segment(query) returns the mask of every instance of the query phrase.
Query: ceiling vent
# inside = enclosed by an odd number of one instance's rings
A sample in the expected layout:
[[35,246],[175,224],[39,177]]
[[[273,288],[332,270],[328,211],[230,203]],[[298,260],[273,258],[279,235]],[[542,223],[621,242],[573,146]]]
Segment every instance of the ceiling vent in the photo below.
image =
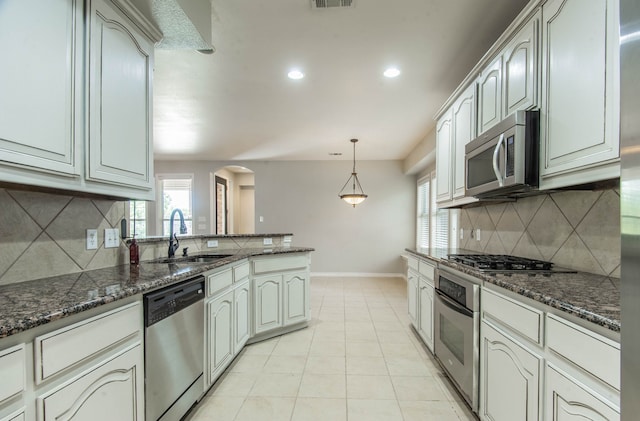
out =
[[353,0],[311,0],[312,8],[317,9],[322,9],[338,7],[353,7]]

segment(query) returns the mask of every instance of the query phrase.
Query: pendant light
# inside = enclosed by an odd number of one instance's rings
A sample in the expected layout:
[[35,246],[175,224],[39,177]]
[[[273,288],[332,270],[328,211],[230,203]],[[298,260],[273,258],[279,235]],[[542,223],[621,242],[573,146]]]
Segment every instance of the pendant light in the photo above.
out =
[[[356,169],[355,150],[355,146],[359,139],[352,139],[350,140],[353,144],[353,170],[351,175],[339,193],[339,197],[349,204],[350,204],[355,208],[356,205],[362,203],[368,196],[364,192],[361,186],[357,176]],[[345,190],[350,183],[352,187],[351,192]]]

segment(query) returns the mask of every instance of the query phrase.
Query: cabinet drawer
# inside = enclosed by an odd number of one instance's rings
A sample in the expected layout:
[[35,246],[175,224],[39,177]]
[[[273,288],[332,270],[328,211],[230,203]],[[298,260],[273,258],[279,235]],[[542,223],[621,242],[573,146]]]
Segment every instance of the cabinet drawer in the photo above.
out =
[[35,338],[35,375],[37,384],[67,369],[140,332],[142,327],[142,315],[140,302],[123,307]]
[[0,421],[23,421],[25,420],[24,409],[22,409],[17,412],[11,414],[5,418],[0,418]]
[[434,280],[435,266],[425,262],[425,261],[420,260],[419,262],[418,269],[419,273],[427,279],[432,281],[433,282]]
[[257,259],[253,261],[253,270],[254,274],[274,272],[297,269],[303,269],[307,267],[309,261],[307,255],[295,255],[293,256],[287,256],[265,259]]
[[521,335],[537,344],[542,345],[542,329],[543,313],[540,311],[486,289],[483,289],[481,298],[483,318],[496,322],[509,328]]
[[419,262],[417,258],[410,256],[408,258],[408,268],[418,271],[419,269]]
[[24,345],[21,345],[0,351],[0,383],[0,403],[13,396],[21,392],[25,389],[26,367],[26,357]]
[[242,264],[233,268],[233,272],[234,282],[237,282],[249,276],[250,272],[250,266],[248,262],[243,264]]
[[601,380],[618,390],[620,389],[620,349],[619,344],[586,329],[553,315],[547,315],[547,341],[549,349]]
[[233,273],[231,269],[227,269],[220,272],[207,276],[208,292],[208,296],[214,295],[217,292],[233,284]]

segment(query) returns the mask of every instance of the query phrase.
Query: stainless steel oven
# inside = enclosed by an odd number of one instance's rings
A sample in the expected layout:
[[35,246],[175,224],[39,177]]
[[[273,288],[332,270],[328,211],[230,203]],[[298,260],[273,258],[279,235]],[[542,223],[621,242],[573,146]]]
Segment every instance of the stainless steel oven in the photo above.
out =
[[479,343],[479,280],[456,270],[440,266],[438,272],[435,283],[435,326],[434,353],[443,368],[471,407],[475,413],[478,409]]

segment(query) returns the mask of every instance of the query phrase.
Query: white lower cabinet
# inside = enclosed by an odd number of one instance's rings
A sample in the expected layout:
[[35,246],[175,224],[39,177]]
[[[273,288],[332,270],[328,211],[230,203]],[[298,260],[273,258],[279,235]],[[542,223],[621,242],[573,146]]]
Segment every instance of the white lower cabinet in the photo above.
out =
[[309,314],[309,281],[308,274],[304,272],[288,274],[283,275],[283,293],[284,315],[283,322],[284,326],[290,325],[308,320]]
[[481,300],[482,311],[480,357],[480,418],[485,421],[540,420],[551,421],[584,420],[611,421],[620,419],[619,400],[619,372],[620,362],[619,343],[555,314],[546,312],[548,308],[531,300],[512,298],[483,286]]
[[551,421],[615,421],[620,419],[620,414],[619,407],[594,393],[587,387],[552,365],[547,363],[546,377],[547,381],[546,388],[546,415],[545,419]]
[[250,336],[250,306],[251,302],[250,297],[250,283],[248,278],[234,289],[234,354],[238,354],[246,343]]
[[277,328],[282,327],[282,276],[280,275],[270,275],[254,279],[254,289],[255,305],[254,312],[255,333],[257,334]]
[[419,275],[411,270],[409,270],[407,274],[407,287],[408,309],[408,315],[411,322],[414,327],[418,330],[419,328],[418,312],[419,298],[419,293],[418,289],[419,281]]
[[418,332],[421,337],[429,349],[433,352],[434,348],[434,286],[422,279],[419,280],[419,323]]
[[287,327],[303,323],[310,320],[310,292],[309,259],[308,255],[274,256],[257,258],[252,263],[252,269],[254,276],[252,281],[253,303],[253,322],[252,335],[263,338],[280,330],[284,332]]
[[427,347],[433,352],[434,348],[434,287],[435,265],[421,259],[410,258],[410,263],[407,273],[408,316],[415,329]]
[[496,421],[531,420],[539,420],[541,413],[540,409],[541,405],[540,393],[541,387],[542,358],[516,342],[486,322],[482,322],[481,337],[481,361],[480,410],[482,419]]
[[234,291],[230,291],[210,301],[207,306],[208,308],[208,347],[209,353],[207,361],[209,366],[209,384],[211,384],[233,359],[234,353],[233,326]]
[[72,379],[45,395],[37,398],[40,409],[41,420],[75,420],[110,421],[114,420],[125,421],[144,421],[144,409],[142,344],[138,344],[133,347],[98,365],[79,376]]

